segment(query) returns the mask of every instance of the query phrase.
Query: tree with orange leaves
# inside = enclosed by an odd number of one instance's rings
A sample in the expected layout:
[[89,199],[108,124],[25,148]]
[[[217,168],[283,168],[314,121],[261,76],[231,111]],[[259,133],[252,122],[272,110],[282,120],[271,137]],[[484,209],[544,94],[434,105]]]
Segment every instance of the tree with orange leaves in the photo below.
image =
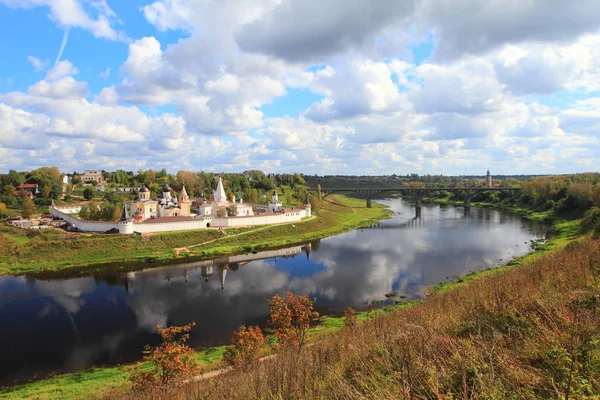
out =
[[305,343],[306,335],[311,322],[318,318],[319,314],[313,309],[314,303],[305,295],[296,296],[292,292],[288,291],[285,299],[276,294],[269,302],[270,314],[269,326],[273,329],[279,343],[279,347],[292,347],[300,350]]
[[154,367],[150,370],[142,370],[139,362],[134,368],[130,376],[130,380],[134,390],[146,390],[152,387],[164,385],[172,382],[192,372],[194,368],[195,364],[191,356],[193,350],[185,344],[189,337],[189,333],[195,324],[193,322],[184,326],[174,326],[162,328],[160,324],[156,326],[158,332],[162,339],[162,343],[155,347],[145,346],[146,355],[144,356],[144,360],[150,362]]
[[261,350],[266,344],[266,339],[258,326],[253,326],[247,327],[243,325],[232,335],[232,344],[226,348],[223,358],[226,364],[245,370],[256,361],[258,360]]

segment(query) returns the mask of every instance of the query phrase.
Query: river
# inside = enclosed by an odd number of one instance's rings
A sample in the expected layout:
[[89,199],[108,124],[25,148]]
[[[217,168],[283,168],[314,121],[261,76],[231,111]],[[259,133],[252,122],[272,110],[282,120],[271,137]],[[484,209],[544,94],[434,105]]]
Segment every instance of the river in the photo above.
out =
[[399,199],[381,200],[396,213],[394,217],[369,228],[360,229],[304,245],[255,254],[224,257],[216,260],[166,266],[128,273],[115,273],[67,279],[43,280],[25,276],[4,276],[0,278],[0,386],[42,377],[50,373],[75,371],[95,366],[129,363],[140,359],[143,344],[157,344],[156,324],[183,325],[195,320],[196,324],[189,343],[196,348],[227,343],[232,332],[242,324],[264,326],[268,313],[267,299],[288,290],[315,298],[319,313],[339,315],[348,306],[364,310],[374,300],[386,300],[385,294],[394,291],[407,300],[422,297],[426,288],[469,272],[488,268],[531,251],[530,240],[545,238],[547,227],[497,210],[472,208],[466,217],[461,207],[423,206],[421,219],[414,219],[414,208]]

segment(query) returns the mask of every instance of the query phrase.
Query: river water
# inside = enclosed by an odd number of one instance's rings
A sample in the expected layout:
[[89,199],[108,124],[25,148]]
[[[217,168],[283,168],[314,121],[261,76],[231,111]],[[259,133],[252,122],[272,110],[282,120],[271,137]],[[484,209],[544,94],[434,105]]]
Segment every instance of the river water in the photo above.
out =
[[547,227],[500,211],[472,208],[466,217],[463,208],[424,206],[419,220],[414,218],[415,209],[399,199],[380,201],[396,212],[395,217],[371,227],[353,231],[301,246],[254,254],[225,257],[216,260],[166,266],[134,272],[51,280],[20,276],[0,276],[0,386],[42,377],[50,373],[74,371],[96,366],[129,363],[140,359],[143,345],[159,343],[155,330],[156,324],[183,325],[195,320],[196,324],[189,343],[196,348],[227,343],[232,332],[242,324],[264,325],[268,315],[267,299],[288,290],[315,298],[318,311],[323,314],[340,314],[348,306],[363,310],[374,300],[385,300],[385,294],[394,291],[409,299],[422,297],[426,288],[459,275],[490,267],[531,251],[530,240],[545,238]]

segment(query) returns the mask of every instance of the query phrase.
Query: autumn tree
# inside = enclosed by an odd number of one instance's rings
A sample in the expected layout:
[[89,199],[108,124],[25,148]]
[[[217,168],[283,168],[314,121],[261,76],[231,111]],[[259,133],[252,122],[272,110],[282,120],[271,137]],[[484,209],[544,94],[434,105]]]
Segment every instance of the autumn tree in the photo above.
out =
[[133,390],[142,391],[154,387],[172,383],[191,373],[195,367],[195,363],[192,357],[193,351],[185,342],[189,339],[189,333],[195,324],[193,321],[192,323],[182,326],[161,327],[161,325],[156,326],[158,332],[162,339],[162,343],[155,347],[145,346],[146,355],[144,356],[144,360],[153,366],[149,369],[145,368],[142,370],[140,362],[134,367],[130,375]]
[[292,292],[288,291],[285,299],[276,294],[269,302],[270,314],[269,326],[273,329],[281,347],[291,347],[300,350],[304,344],[306,339],[306,335],[311,322],[318,318],[319,314],[314,309],[314,303],[305,295],[296,296]]
[[345,310],[344,315],[344,326],[347,327],[351,328],[357,325],[358,324],[358,320],[354,309],[350,307],[349,307]]
[[8,214],[7,213],[7,208],[6,204],[2,203],[0,203],[0,218],[6,218]]
[[261,350],[266,344],[266,339],[258,326],[247,327],[243,324],[233,335],[231,340],[232,344],[226,348],[223,358],[226,364],[240,369],[245,370],[259,359]]
[[219,217],[223,217],[227,216],[227,210],[226,208],[222,206],[217,209],[217,216]]

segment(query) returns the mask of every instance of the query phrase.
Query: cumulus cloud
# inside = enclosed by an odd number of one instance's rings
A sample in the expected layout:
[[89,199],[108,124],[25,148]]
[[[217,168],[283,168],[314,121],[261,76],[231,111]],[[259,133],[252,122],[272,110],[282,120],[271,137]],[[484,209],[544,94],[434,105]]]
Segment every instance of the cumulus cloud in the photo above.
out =
[[[43,80],[29,82],[21,91],[0,93],[1,167],[9,166],[7,148],[27,148],[30,156],[16,163],[54,163],[65,167],[150,168],[225,170],[259,169],[313,173],[395,173],[422,172],[474,173],[473,169],[489,167],[509,173],[517,166],[529,166],[534,173],[561,166],[570,172],[598,164],[598,94],[600,78],[600,40],[594,2],[583,0],[579,9],[544,5],[541,0],[523,3],[480,2],[475,0],[387,2],[341,2],[233,0],[156,0],[138,10],[159,31],[174,30],[179,39],[167,45],[151,35],[130,41],[119,69],[93,66],[95,82],[83,80],[91,69],[63,59],[48,71],[48,62],[32,56],[27,59],[37,71],[47,71]],[[0,0],[11,8],[50,7],[50,17],[62,27],[79,26],[102,38],[119,39],[118,18],[105,1]],[[578,163],[567,163],[563,155],[582,154],[582,142],[588,150]]]
[[395,1],[386,0],[366,2],[358,0],[340,0],[324,2],[315,0],[290,0],[281,2],[262,16],[242,27],[236,37],[241,48],[246,51],[270,54],[294,62],[319,61],[325,57],[357,47],[374,43],[376,33],[390,24],[406,18],[413,10],[413,1]]
[[481,1],[477,0],[449,0],[443,1],[421,0],[416,15],[418,20],[434,32],[438,46],[435,51],[435,56],[439,59],[456,59],[466,54],[478,54],[485,53],[497,46],[508,43],[519,43],[528,41],[551,42],[570,40],[587,33],[596,33],[600,27],[600,20],[596,17],[600,12],[600,3],[594,0],[583,0],[578,2],[576,7],[566,7],[562,0],[535,0],[524,2],[509,2],[502,0]]

